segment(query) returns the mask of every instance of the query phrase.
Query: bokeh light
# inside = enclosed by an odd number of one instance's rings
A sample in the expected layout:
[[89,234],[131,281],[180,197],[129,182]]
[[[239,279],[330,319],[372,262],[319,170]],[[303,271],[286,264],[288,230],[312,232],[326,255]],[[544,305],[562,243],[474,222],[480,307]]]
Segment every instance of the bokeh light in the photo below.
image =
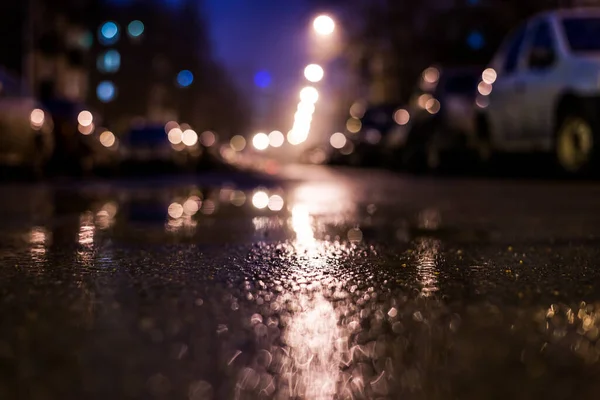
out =
[[488,68],[483,71],[482,76],[482,80],[487,84],[492,85],[496,80],[497,79],[497,75],[496,71],[492,68]]
[[349,111],[350,116],[354,118],[359,119],[363,118],[366,111],[366,107],[363,102],[355,102],[351,107]]
[[261,151],[265,150],[269,147],[270,141],[268,136],[264,133],[258,133],[252,138],[252,143],[255,149]]
[[269,198],[268,203],[268,208],[272,211],[278,211],[282,210],[284,205],[284,201],[282,197],[278,195],[273,195]]
[[192,72],[188,70],[183,70],[178,73],[177,78],[177,84],[181,87],[188,87],[192,84],[194,80],[194,76]]
[[106,131],[102,132],[99,138],[100,143],[105,147],[111,147],[115,144],[116,140],[115,135],[110,131]]
[[190,216],[195,215],[199,210],[202,203],[200,198],[197,196],[191,196],[184,202],[182,207],[183,209],[183,213]]
[[430,98],[426,103],[425,107],[427,111],[431,114],[436,114],[439,112],[440,108],[440,103],[437,99],[433,98]]
[[176,219],[182,217],[183,213],[184,213],[184,209],[182,205],[176,202],[173,203],[168,206],[168,215],[172,218]]
[[398,109],[394,114],[394,121],[399,125],[406,125],[410,120],[410,115],[408,111],[404,109]]
[[120,53],[116,50],[112,49],[105,52],[98,57],[97,63],[97,67],[100,72],[107,73],[112,73],[117,72],[120,68],[121,62],[121,58]]
[[427,102],[433,98],[430,94],[426,93],[421,95],[418,98],[417,103],[419,107],[425,109],[426,107]]
[[141,36],[143,33],[145,29],[144,23],[138,20],[133,20],[128,26],[128,32],[129,36],[133,38],[137,38]]
[[182,131],[179,127],[175,127],[168,131],[168,138],[169,142],[175,145],[182,143],[183,135]]
[[346,136],[342,133],[341,132],[337,132],[330,136],[330,143],[332,147],[336,149],[340,149],[344,147],[346,144],[347,140]]
[[317,102],[319,97],[319,93],[317,89],[313,87],[309,86],[304,88],[300,91],[300,98],[302,102],[312,103],[313,104]]
[[95,129],[95,126],[92,122],[91,124],[84,126],[80,124],[78,124],[78,131],[83,135],[89,135],[93,133]]
[[272,80],[271,76],[268,71],[266,71],[262,70],[257,72],[254,77],[254,82],[257,87],[262,88],[266,88],[270,86]]
[[313,22],[313,27],[316,33],[320,35],[329,35],[333,33],[335,29],[335,22],[330,16],[326,15],[317,16]]
[[179,128],[180,127],[178,123],[175,121],[170,121],[166,123],[164,129],[167,134],[173,129],[175,128]]
[[108,45],[113,44],[117,42],[119,38],[119,27],[114,21],[109,21],[102,24],[99,30],[98,36],[100,43],[104,45]]
[[305,78],[309,81],[314,83],[318,82],[322,80],[324,76],[324,71],[322,67],[316,64],[310,64],[305,68],[304,73]]
[[481,95],[486,96],[488,96],[492,91],[492,85],[483,81],[479,83],[478,87],[478,91]]
[[246,140],[243,136],[239,135],[236,135],[231,138],[230,142],[230,146],[234,151],[239,152],[243,151],[245,149],[246,145]]
[[78,114],[77,122],[78,120],[79,125],[86,127],[91,125],[93,121],[93,116],[91,112],[86,110],[82,111]]
[[210,147],[214,145],[216,141],[216,135],[211,131],[204,131],[200,136],[200,141],[202,145],[206,147]]
[[98,99],[102,102],[107,103],[113,100],[116,96],[116,89],[114,84],[110,81],[103,81],[98,84],[96,91]]
[[40,130],[43,125],[45,120],[45,114],[43,110],[39,109],[33,109],[30,115],[30,119],[31,127],[36,130]]
[[430,84],[434,84],[438,82],[440,75],[440,73],[438,69],[434,67],[429,67],[423,72],[422,76],[424,81]]
[[349,118],[346,124],[346,129],[351,133],[357,133],[361,130],[362,126],[362,122],[359,119],[355,118]]
[[252,198],[252,205],[258,209],[263,209],[267,207],[270,199],[267,193],[263,191],[259,191],[255,192]]
[[197,133],[193,130],[191,129],[187,129],[189,130],[185,130],[182,134],[182,143],[186,145],[187,146],[194,146],[198,141],[198,137]]
[[284,143],[285,142],[285,138],[282,132],[278,131],[272,131],[269,135],[269,143],[271,147],[277,148],[281,147]]

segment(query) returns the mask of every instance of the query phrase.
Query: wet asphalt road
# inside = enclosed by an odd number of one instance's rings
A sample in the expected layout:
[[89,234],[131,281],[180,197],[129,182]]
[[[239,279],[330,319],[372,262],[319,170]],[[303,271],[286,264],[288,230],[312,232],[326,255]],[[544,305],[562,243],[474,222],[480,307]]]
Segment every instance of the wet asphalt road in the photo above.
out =
[[291,166],[274,178],[229,174],[184,178],[103,182],[0,185],[0,399],[595,399],[600,391],[600,183],[413,178],[385,172]]

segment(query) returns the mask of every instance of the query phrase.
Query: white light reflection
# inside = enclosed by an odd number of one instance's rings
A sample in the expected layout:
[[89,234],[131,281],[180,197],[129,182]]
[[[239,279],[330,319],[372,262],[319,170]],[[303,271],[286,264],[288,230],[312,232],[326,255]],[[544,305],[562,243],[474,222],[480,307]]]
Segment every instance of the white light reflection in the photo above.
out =
[[37,262],[41,262],[45,261],[46,252],[47,252],[49,232],[45,228],[41,227],[33,227],[30,231],[28,236],[30,247],[30,252],[33,260]]
[[439,290],[438,285],[439,277],[438,279],[437,258],[440,251],[441,244],[440,240],[431,238],[423,238],[418,242],[416,254],[417,276],[421,289],[421,296],[425,297],[429,297],[435,294]]

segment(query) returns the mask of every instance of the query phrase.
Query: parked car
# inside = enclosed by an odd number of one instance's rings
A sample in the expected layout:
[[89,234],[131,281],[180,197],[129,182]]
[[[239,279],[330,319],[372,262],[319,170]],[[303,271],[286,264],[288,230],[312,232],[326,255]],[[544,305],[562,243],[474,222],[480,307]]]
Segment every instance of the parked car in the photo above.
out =
[[151,164],[164,167],[178,167],[191,166],[197,162],[200,152],[197,134],[191,130],[186,130],[186,135],[191,137],[183,138],[183,133],[179,128],[175,128],[179,134],[177,138],[173,138],[169,139],[169,135],[165,131],[164,125],[146,125],[134,127],[121,137],[119,150],[122,165],[126,168],[135,165],[147,165]]
[[598,164],[600,153],[600,57],[600,8],[587,8],[546,12],[533,17],[515,29],[508,37],[482,75],[479,87],[477,118],[477,150],[482,160],[487,160],[496,152],[518,153],[541,152],[554,155],[559,166],[566,172],[577,174],[589,171]]
[[367,108],[361,120],[361,128],[354,140],[354,156],[360,158],[360,163],[364,165],[377,166],[388,163],[399,147],[403,146],[404,140],[402,133],[398,131],[404,129],[395,122],[395,113],[402,108],[395,104],[384,104],[382,105],[375,105]]
[[53,123],[51,116],[34,98],[22,92],[19,81],[0,70],[0,166],[21,169],[38,176],[43,174],[54,148]]
[[481,75],[481,69],[473,67],[458,67],[450,68],[430,67],[423,72],[418,87],[410,102],[409,111],[411,118],[408,128],[408,136],[406,145],[403,152],[404,163],[411,168],[439,169],[443,163],[456,161],[458,157],[469,151],[469,143],[474,131],[474,122],[475,102],[478,80]]

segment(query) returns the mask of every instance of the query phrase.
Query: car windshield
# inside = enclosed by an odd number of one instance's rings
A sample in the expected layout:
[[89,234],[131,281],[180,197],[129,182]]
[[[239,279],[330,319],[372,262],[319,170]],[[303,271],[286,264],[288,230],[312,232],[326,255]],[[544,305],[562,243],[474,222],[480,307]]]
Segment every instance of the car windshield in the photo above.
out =
[[571,18],[565,18],[562,23],[569,46],[573,52],[593,52],[600,51],[600,18],[573,17]]

